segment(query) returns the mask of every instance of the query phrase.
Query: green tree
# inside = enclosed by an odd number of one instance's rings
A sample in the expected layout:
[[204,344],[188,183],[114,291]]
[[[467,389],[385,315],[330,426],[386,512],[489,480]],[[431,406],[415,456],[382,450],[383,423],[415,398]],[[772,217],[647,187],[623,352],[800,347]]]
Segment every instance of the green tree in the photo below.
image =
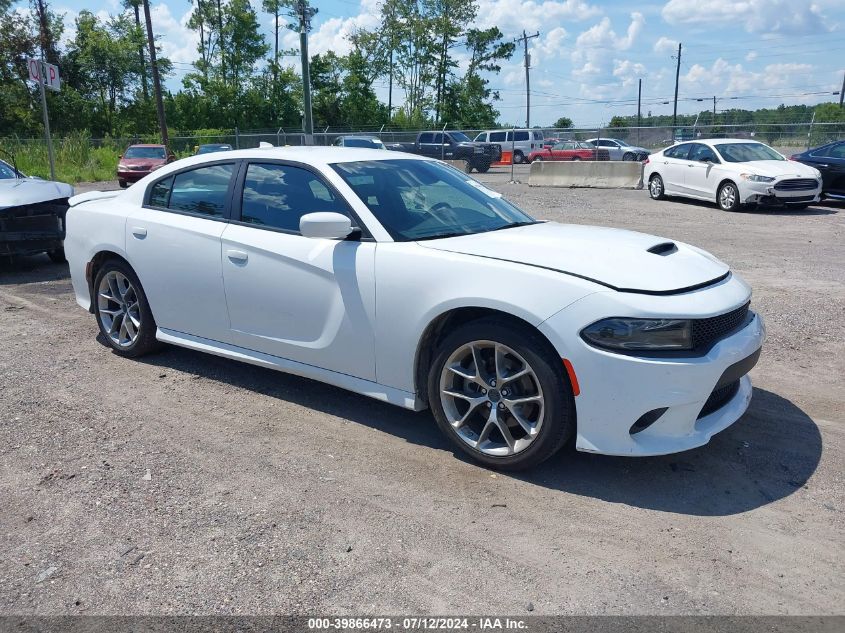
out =
[[552,125],[553,128],[559,128],[564,129],[573,127],[573,121],[568,117],[563,116],[557,119]]

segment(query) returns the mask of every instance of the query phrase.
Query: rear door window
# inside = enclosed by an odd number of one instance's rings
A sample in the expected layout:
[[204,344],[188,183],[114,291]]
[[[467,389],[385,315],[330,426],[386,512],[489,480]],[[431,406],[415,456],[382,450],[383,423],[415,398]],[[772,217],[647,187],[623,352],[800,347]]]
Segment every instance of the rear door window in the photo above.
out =
[[515,134],[515,139],[517,142],[522,141],[528,141],[529,139],[529,133],[526,131],[516,131]]
[[172,210],[198,214],[213,217],[223,217],[225,212],[228,191],[235,167],[233,163],[212,165],[178,173],[174,177],[167,207]]
[[685,160],[688,156],[691,146],[692,145],[687,143],[675,146],[664,151],[664,156],[675,159]]
[[506,138],[506,132],[491,132],[490,135],[490,142],[504,142]]
[[419,139],[419,143],[432,143],[433,134],[429,133],[424,133],[420,135]]

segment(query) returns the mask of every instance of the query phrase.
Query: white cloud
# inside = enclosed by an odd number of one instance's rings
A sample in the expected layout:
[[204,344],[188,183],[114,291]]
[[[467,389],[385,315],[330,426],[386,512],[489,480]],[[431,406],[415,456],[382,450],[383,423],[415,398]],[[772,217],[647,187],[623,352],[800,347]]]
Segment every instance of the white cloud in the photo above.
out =
[[671,25],[714,25],[735,24],[744,25],[745,30],[750,33],[763,33],[801,34],[822,33],[828,31],[820,3],[800,0],[708,0],[669,0],[662,10],[662,18]]
[[[344,18],[332,17],[324,21],[311,31],[308,40],[309,53],[313,55],[333,51],[339,55],[346,55],[351,49],[348,37],[358,29],[366,29],[370,30],[375,28],[380,24],[379,0],[362,0],[359,14]],[[292,48],[299,49],[299,33],[287,28],[281,39],[285,48]]]
[[634,44],[645,23],[642,13],[635,12],[630,15],[630,22],[624,35],[618,35],[613,28],[610,19],[606,17],[582,33],[577,37],[571,59],[573,66],[572,75],[575,80],[581,82],[581,93],[586,96],[595,94],[597,81],[608,84],[615,83],[614,74],[616,63],[616,53],[630,49]]
[[637,80],[643,76],[646,72],[645,66],[641,63],[631,61],[632,60],[614,60],[613,76],[621,81],[623,87],[627,87],[636,84]]
[[723,95],[741,95],[765,92],[778,89],[791,90],[790,86],[800,85],[807,75],[813,72],[814,67],[810,64],[796,63],[777,63],[768,65],[758,72],[746,70],[740,63],[732,64],[719,57],[709,68],[697,64],[693,65],[686,74],[681,76],[682,91],[688,94],[702,94],[710,92]]
[[664,55],[674,53],[677,49],[679,41],[671,39],[664,36],[661,36],[655,43],[652,50],[656,53]]
[[498,27],[506,36],[515,36],[523,30],[530,31],[540,30],[549,25],[569,20],[579,21],[602,14],[602,10],[597,6],[591,5],[583,0],[516,0],[478,0],[478,15],[474,24],[480,28]]

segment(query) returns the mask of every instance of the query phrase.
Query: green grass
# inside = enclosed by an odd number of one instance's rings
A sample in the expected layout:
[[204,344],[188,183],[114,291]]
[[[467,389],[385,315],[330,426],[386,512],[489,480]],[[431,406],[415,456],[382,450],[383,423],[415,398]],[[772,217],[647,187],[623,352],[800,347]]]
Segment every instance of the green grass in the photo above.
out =
[[[111,180],[115,179],[116,166],[120,155],[124,148],[116,143],[106,140],[101,147],[93,147],[85,134],[78,133],[62,139],[54,139],[54,149],[56,180],[73,184],[80,182]],[[50,172],[48,154],[45,141],[2,139],[0,143],[0,148],[14,155],[19,170],[27,175],[50,179]],[[0,155],[3,159],[8,161],[8,157]]]

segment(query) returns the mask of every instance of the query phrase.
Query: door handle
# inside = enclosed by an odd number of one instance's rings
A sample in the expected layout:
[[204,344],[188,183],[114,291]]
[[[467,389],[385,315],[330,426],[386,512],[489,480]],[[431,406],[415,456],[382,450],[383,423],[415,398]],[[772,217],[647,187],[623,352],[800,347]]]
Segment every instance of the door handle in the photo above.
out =
[[815,165],[819,167],[828,168],[829,166],[829,164],[816,163],[818,164]]
[[146,228],[142,227],[136,227],[138,226],[132,228],[132,235],[139,239],[143,239],[147,236],[147,232]]
[[232,262],[242,264],[248,262],[248,253],[238,250],[231,250],[227,250],[227,256]]

